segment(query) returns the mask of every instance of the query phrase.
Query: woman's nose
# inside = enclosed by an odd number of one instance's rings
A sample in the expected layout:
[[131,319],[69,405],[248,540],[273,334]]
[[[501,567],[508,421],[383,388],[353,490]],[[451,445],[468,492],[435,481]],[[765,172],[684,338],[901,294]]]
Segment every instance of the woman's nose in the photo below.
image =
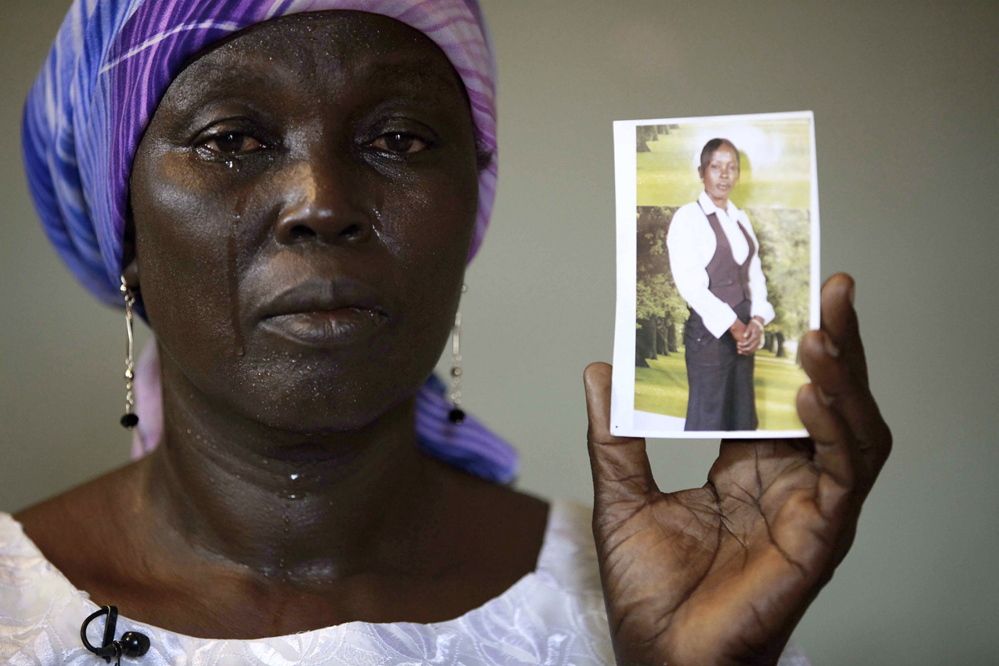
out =
[[288,245],[310,241],[318,241],[326,243],[358,243],[367,240],[372,232],[371,222],[358,202],[359,191],[349,176],[346,165],[342,171],[338,166],[317,161],[301,161],[285,172],[285,198],[275,226],[275,237],[279,243]]

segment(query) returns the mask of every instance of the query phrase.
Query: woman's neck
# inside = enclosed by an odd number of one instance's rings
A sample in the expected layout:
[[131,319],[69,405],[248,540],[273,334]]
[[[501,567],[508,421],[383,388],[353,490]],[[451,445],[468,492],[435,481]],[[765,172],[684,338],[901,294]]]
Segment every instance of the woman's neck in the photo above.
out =
[[407,400],[371,424],[349,433],[300,434],[276,429],[208,407],[193,392],[165,390],[163,441],[147,463],[146,485],[149,508],[174,532],[197,551],[269,575],[273,574],[306,584],[310,578],[328,581],[373,568],[393,568],[397,563],[384,561],[385,545],[396,543],[404,528],[434,513],[440,500],[439,466],[418,452],[414,426],[414,399]]
[[727,212],[728,206],[729,201],[727,197],[718,198],[710,194],[707,194],[717,208]]

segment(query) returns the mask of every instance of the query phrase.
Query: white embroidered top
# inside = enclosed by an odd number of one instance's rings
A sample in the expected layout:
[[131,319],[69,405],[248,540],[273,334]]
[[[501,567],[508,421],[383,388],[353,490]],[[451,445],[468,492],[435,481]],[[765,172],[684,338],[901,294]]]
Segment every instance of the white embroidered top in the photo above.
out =
[[[590,526],[590,509],[562,502],[553,502],[537,568],[498,597],[456,619],[433,624],[353,622],[298,634],[253,640],[218,640],[189,637],[119,617],[117,632],[140,631],[150,638],[150,651],[138,660],[122,659],[139,666],[206,666],[461,665],[599,665],[614,664]],[[100,666],[105,662],[83,648],[79,629],[84,619],[99,608],[49,563],[10,514],[0,514],[0,663],[17,666]],[[793,646],[787,647],[779,666],[809,666],[808,660]],[[99,645],[104,622],[91,623],[89,641]]]

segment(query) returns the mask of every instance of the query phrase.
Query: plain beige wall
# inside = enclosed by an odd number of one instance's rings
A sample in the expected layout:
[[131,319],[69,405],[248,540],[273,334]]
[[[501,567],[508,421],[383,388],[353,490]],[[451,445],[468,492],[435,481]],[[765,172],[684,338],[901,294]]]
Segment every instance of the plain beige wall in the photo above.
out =
[[[537,494],[590,500],[580,371],[588,361],[611,358],[614,289],[612,120],[812,109],[816,118],[822,221],[822,273],[847,270],[859,280],[857,298],[876,392],[896,436],[896,450],[867,505],[854,550],[803,621],[796,636],[817,664],[999,664],[999,527],[999,430],[996,251],[999,246],[999,107],[997,103],[999,10],[994,2],[934,3],[672,2],[645,0],[484,0],[500,59],[501,175],[498,203],[488,240],[469,272],[464,317],[465,394],[468,407],[519,446],[524,460],[520,486]],[[69,0],[0,0],[0,209],[3,215],[0,266],[0,510],[16,510],[126,461],[128,439],[116,423],[122,407],[122,322],[119,314],[98,306],[68,275],[47,246],[27,198],[19,157],[18,127],[21,103]],[[661,441],[651,448],[662,488],[702,484],[717,444]]]

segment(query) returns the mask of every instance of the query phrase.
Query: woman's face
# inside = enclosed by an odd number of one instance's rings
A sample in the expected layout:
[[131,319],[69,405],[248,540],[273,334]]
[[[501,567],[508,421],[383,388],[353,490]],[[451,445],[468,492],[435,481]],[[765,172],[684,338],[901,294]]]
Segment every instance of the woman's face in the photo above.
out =
[[718,149],[713,152],[709,162],[706,166],[699,168],[700,173],[706,192],[716,204],[727,201],[732,190],[738,182],[739,176],[739,159],[734,150],[726,144],[722,144]]
[[139,289],[151,324],[162,346],[165,388],[205,398],[215,407],[277,427],[302,431],[335,431],[361,427],[412,395],[433,368],[452,325],[477,210],[477,161],[473,127],[464,87],[445,55],[423,34],[387,17],[357,12],[321,12],[283,18],[256,26],[198,58],[177,77],[163,98],[139,146],[130,183]]

